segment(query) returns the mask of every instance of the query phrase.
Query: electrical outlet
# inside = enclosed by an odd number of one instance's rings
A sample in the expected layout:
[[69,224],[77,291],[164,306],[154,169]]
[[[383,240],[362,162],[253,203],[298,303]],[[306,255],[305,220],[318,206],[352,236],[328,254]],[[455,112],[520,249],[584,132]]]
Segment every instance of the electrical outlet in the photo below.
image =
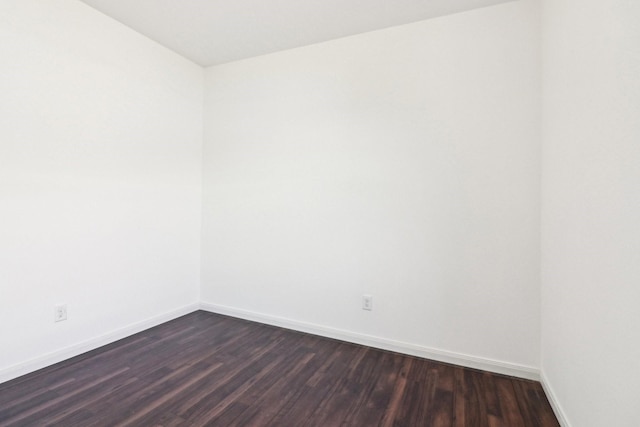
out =
[[373,296],[369,295],[363,295],[362,300],[362,308],[363,310],[372,311],[373,307]]
[[54,322],[58,322],[62,321],[67,320],[67,308],[66,304],[62,304],[64,305],[58,305],[54,307]]

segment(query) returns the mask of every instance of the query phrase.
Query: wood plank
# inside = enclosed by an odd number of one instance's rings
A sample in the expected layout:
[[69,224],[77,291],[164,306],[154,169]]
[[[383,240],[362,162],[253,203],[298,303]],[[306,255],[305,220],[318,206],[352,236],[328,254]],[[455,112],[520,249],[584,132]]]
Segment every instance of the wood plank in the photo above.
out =
[[495,380],[502,417],[503,422],[505,426],[516,425],[525,425],[525,423],[520,410],[513,387],[511,379],[507,378],[496,378]]
[[445,364],[200,311],[188,315],[36,372],[0,385],[0,427],[58,425],[89,426],[222,426],[226,427],[303,426],[350,426],[505,427],[560,427],[539,383]]

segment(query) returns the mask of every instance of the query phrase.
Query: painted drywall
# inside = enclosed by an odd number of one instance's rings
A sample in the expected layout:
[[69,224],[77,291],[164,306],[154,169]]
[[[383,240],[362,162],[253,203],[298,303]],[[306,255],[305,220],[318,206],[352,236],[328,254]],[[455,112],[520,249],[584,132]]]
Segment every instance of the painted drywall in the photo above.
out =
[[[539,304],[540,98],[539,18],[536,1],[519,1],[209,68],[206,73],[203,223],[202,301],[238,313],[245,313],[357,335],[509,363],[524,368],[537,368],[539,361]],[[361,310],[361,295],[373,294],[373,311]]]
[[[0,5],[0,237],[0,380],[18,372],[31,361],[115,331],[170,313],[199,299],[203,69],[81,3],[73,0],[7,0]],[[53,324],[54,304],[68,304],[68,321]]]
[[640,224],[640,50],[640,2],[624,0],[543,0],[543,47],[544,113],[543,117],[542,314],[542,369],[546,385],[570,425],[584,427],[623,426],[640,426],[640,413],[637,400],[640,393]]
[[391,3],[387,0],[240,0],[228,1],[214,0],[202,1],[156,0],[81,0],[99,10],[203,66],[211,66],[344,37],[365,32],[477,8],[510,0],[395,0]]

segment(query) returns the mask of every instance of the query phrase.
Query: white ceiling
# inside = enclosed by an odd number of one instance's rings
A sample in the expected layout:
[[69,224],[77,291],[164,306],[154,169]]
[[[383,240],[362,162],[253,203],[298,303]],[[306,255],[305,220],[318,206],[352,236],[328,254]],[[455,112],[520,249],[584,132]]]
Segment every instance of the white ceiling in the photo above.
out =
[[504,2],[510,0],[82,0],[82,1],[202,66],[209,66],[334,39],[342,37]]

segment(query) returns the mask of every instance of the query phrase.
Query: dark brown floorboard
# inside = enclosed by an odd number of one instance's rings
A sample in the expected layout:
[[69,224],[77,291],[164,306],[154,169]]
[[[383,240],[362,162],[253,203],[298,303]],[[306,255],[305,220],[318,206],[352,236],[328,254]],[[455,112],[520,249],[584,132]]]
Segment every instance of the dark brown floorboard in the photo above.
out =
[[199,311],[50,367],[0,385],[0,426],[251,426],[298,427],[302,426],[467,427],[555,427],[559,425],[539,383],[445,364]]

